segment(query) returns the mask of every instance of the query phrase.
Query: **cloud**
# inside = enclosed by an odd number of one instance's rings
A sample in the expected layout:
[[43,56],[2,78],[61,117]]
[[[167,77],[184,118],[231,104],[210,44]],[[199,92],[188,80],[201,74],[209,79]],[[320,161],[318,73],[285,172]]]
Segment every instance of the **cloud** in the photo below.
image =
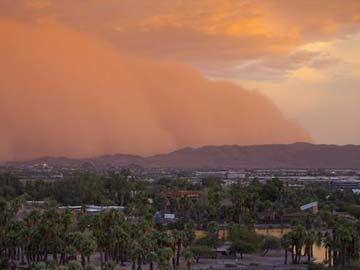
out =
[[42,0],[30,0],[25,2],[30,4],[24,5],[25,1],[19,0],[3,0],[0,4],[0,16],[37,21],[44,17],[51,17],[81,31],[87,31],[105,38],[123,51],[154,57],[161,57],[166,59],[186,61],[205,62],[210,58],[215,62],[223,61],[252,59],[272,55],[282,55],[292,51],[296,47],[307,43],[341,37],[354,32],[358,31],[360,20],[356,19],[360,16],[360,2],[356,0],[339,1],[335,0],[324,1],[282,0],[235,0],[224,0],[220,1],[208,0],[190,0],[176,1],[154,0],[150,2],[146,0],[124,0],[120,1],[114,0],[103,1],[93,0],[86,1],[78,0],[66,1]]
[[[346,3],[336,0],[323,1],[283,0],[221,0],[187,0],[177,1],[155,0],[150,1],[144,0],[109,0],[105,1],[93,0],[67,0],[63,1],[45,0],[2,0],[0,4],[0,17],[20,20],[28,22],[46,23],[50,21],[59,21],[73,29],[105,39],[121,51],[147,57],[188,63],[200,69],[206,76],[216,78],[269,80],[282,78],[300,64],[294,56],[299,47],[345,37],[359,31],[360,0],[347,0]],[[315,59],[311,67],[320,68],[339,60]],[[274,68],[275,62],[285,66],[283,71],[280,66]],[[257,73],[253,64],[255,60]],[[244,69],[244,64],[249,70]]]
[[209,144],[236,144],[287,143],[297,141],[310,141],[310,136],[296,122],[286,119],[272,102],[257,92],[248,90],[227,82],[216,82],[208,80],[190,66],[171,62],[155,61],[120,51],[112,44],[97,37],[73,30],[59,23],[33,24],[2,20],[0,24],[0,74],[0,159],[24,159],[46,155],[60,155],[76,157],[97,155],[107,153],[123,153],[150,154],[168,151],[187,146],[197,146]]

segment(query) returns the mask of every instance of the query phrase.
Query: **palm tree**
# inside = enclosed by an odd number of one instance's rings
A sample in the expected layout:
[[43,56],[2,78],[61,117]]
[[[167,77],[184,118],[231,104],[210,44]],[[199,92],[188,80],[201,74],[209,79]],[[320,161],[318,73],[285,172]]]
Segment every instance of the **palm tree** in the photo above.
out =
[[313,230],[310,230],[305,232],[304,240],[305,248],[305,253],[307,256],[307,261],[310,262],[313,256],[313,246],[315,242],[317,237],[317,233]]
[[[59,264],[63,264],[67,263],[66,254],[65,250],[67,249],[67,239],[69,232],[70,227],[73,221],[73,216],[72,212],[68,209],[61,213],[60,214],[59,221],[60,229],[59,236],[60,234],[59,241],[59,245],[60,259]],[[56,256],[54,259],[55,263],[57,261]],[[57,255],[54,252],[55,256]]]
[[189,248],[184,251],[184,259],[186,263],[187,269],[187,270],[191,270],[191,266],[193,261],[194,261],[194,256],[191,250],[191,248],[190,250]]
[[288,251],[292,244],[292,238],[291,234],[287,233],[286,234],[285,233],[281,239],[281,245],[285,252],[284,260],[284,264],[287,264],[288,262]]
[[154,232],[155,231],[151,231],[147,233],[142,237],[139,240],[143,250],[144,250],[145,256],[145,260],[150,263],[150,268],[153,269],[153,263],[156,259],[156,251],[158,247]]
[[174,240],[175,247],[176,251],[176,263],[175,261],[176,266],[179,266],[180,257],[182,244],[185,237],[183,232],[175,229],[176,230],[172,230],[171,234]]
[[158,260],[159,270],[170,270],[170,267],[169,263],[170,259],[174,256],[172,248],[168,247],[165,247],[158,250],[157,255]]
[[154,251],[150,251],[152,252],[148,252],[146,256],[146,259],[149,263],[149,270],[153,270],[154,269],[153,266],[154,260],[155,262],[158,258],[157,253]]
[[301,254],[304,243],[306,232],[305,228],[303,225],[299,224],[300,225],[297,225],[291,234],[292,235],[293,245],[293,249],[295,249],[295,257],[293,261],[293,263],[297,264],[300,263],[301,259]]
[[355,233],[354,228],[350,225],[345,223],[341,223],[336,226],[336,237],[335,241],[339,249],[339,257],[341,264],[341,265],[343,269],[347,260],[348,262],[352,254],[349,254],[349,249],[350,251],[351,246],[354,242],[355,237]]
[[20,224],[15,220],[12,219],[8,221],[6,233],[6,239],[5,243],[7,244],[8,256],[7,256],[10,260],[11,261],[11,265],[15,265],[16,255],[16,247],[17,247],[19,243],[20,229],[21,231]]
[[88,262],[90,261],[89,257],[95,252],[97,247],[96,242],[96,240],[91,231],[86,230],[85,232],[81,233],[80,233],[79,241],[77,244],[77,248],[81,256],[81,262],[83,269],[85,266],[85,258],[88,258]]
[[58,212],[54,209],[50,209],[43,213],[41,217],[41,221],[38,228],[39,228],[40,232],[42,235],[42,243],[44,250],[44,261],[46,262],[48,261],[49,247],[50,241],[54,245],[58,244],[56,242],[58,238],[58,234],[59,216]]
[[28,234],[28,231],[24,221],[20,221],[19,243],[20,251],[21,252],[20,257],[20,265],[25,265],[25,254],[26,242]]
[[24,243],[25,248],[26,258],[29,269],[31,269],[32,261],[34,261],[36,256],[36,254],[39,250],[39,247],[41,239],[41,234],[39,234],[38,226],[40,222],[41,218],[40,212],[35,210],[33,211],[32,211],[24,218],[24,222],[26,227],[26,232],[25,245]]
[[91,226],[91,228],[93,232],[96,239],[97,244],[99,253],[100,253],[100,261],[101,269],[102,269],[104,261],[104,252],[106,252],[106,249],[108,245],[108,237],[104,227],[103,220],[104,216],[102,215],[96,215],[92,221]]
[[135,270],[136,268],[136,262],[138,262],[138,270],[141,270],[141,266],[142,264],[141,259],[144,252],[140,245],[135,241],[133,241],[130,246],[129,248],[129,252],[130,258],[132,262],[132,270]]
[[329,233],[326,233],[325,237],[323,239],[323,245],[325,248],[325,261],[329,262],[328,263],[328,266],[331,267],[332,265],[332,248],[334,245],[333,239],[332,238]]
[[127,227],[124,225],[126,224],[119,224],[114,227],[114,237],[116,249],[116,262],[119,263],[119,258],[122,266],[123,264],[124,266],[125,256],[125,252],[128,245],[129,240],[129,236],[127,232]]

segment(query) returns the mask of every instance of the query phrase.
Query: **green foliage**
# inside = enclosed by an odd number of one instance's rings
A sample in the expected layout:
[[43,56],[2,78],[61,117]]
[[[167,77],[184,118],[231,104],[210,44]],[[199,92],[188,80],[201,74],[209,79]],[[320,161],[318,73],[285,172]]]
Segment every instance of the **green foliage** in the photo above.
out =
[[72,176],[60,181],[50,182],[40,180],[32,181],[27,181],[23,188],[20,182],[13,181],[11,186],[4,185],[11,180],[7,180],[1,181],[2,177],[0,176],[0,195],[3,188],[12,198],[25,192],[26,195],[29,200],[43,200],[46,198],[52,198],[63,205],[100,204],[118,204],[123,205],[128,201],[130,197],[129,193],[131,184],[128,180],[126,175],[120,174],[115,174],[110,178],[105,179],[91,172],[87,172]]
[[287,250],[288,249],[289,249],[292,243],[292,235],[291,233],[287,233],[283,235],[280,241],[281,246],[282,248]]
[[14,177],[10,175],[6,174],[2,175],[0,175],[0,197],[2,197],[9,200],[22,194],[23,192],[23,187],[20,181],[19,181]]
[[96,251],[97,246],[96,239],[93,235],[93,233],[87,230],[85,232],[81,233],[78,245],[78,249],[79,253],[86,257],[91,255],[92,253]]
[[112,261],[109,261],[105,262],[103,266],[103,270],[113,270],[116,266],[116,262]]
[[276,202],[275,201],[280,199],[281,194],[283,190],[283,182],[278,179],[272,179],[268,181],[263,185],[261,190],[260,193],[261,198],[265,201],[268,200],[272,202]]
[[70,261],[67,265],[67,269],[70,270],[80,270],[82,268],[80,264],[78,262],[74,261]]
[[254,227],[235,225],[230,230],[230,239],[232,242],[231,249],[233,252],[237,252],[241,254],[244,253],[252,253],[256,252],[259,248],[260,244],[260,239],[258,235],[256,233]]
[[262,238],[261,248],[264,250],[276,250],[281,248],[281,242],[279,238],[269,235]]
[[[158,263],[160,268],[165,270],[170,269],[170,260],[179,261],[180,253],[190,268],[192,259],[216,257],[214,249],[223,243],[218,239],[219,223],[236,224],[229,229],[232,251],[238,253],[253,253],[260,249],[267,250],[282,247],[293,263],[304,263],[304,252],[308,261],[312,259],[312,247],[316,244],[323,244],[337,259],[339,263],[347,264],[359,254],[360,233],[356,218],[360,218],[360,196],[344,191],[335,192],[317,185],[308,185],[306,189],[294,190],[285,186],[277,179],[261,183],[255,180],[246,185],[239,183],[229,186],[222,186],[218,178],[205,178],[202,184],[193,184],[184,177],[180,178],[149,183],[138,179],[134,180],[129,172],[102,176],[87,172],[71,176],[57,182],[29,181],[24,184],[9,176],[0,176],[0,251],[23,247],[31,256],[30,261],[45,258],[45,252],[49,257],[56,254],[59,258],[64,252],[68,260],[81,259],[82,266],[86,265],[86,258],[99,250],[104,254],[126,253],[135,268],[143,259],[150,263]],[[284,235],[281,240],[271,237],[258,237],[253,226],[254,222],[280,221],[285,214],[298,211],[300,203],[318,200],[321,207],[318,216],[310,214],[303,220],[304,225],[295,222],[291,232]],[[20,211],[24,198],[32,200],[54,200],[63,205],[80,204],[114,204],[127,206],[123,214],[114,210],[94,215],[88,214],[84,211],[75,212],[58,210],[47,205],[39,211],[30,211],[21,219],[17,218],[24,215],[24,211]],[[172,224],[154,224],[152,214],[156,211],[175,213],[178,220]],[[174,190],[202,190],[200,198],[185,196],[168,196],[167,191]],[[205,237],[195,240],[194,227],[205,229],[207,233]],[[344,210],[354,216],[343,220],[334,212],[339,209]],[[2,252],[1,269],[5,269],[11,256]],[[322,236],[315,228],[326,228],[327,234]],[[136,222],[125,221],[125,216],[136,217]]]
[[343,209],[351,215],[358,219],[360,219],[360,207],[359,205],[349,204],[343,204],[341,205]]
[[312,262],[308,264],[308,266],[309,270],[323,270],[328,269],[325,265],[321,263],[316,263]]
[[86,265],[83,269],[84,270],[96,270],[96,267],[94,265],[90,264]]
[[67,253],[69,258],[71,259],[75,259],[76,254],[77,252],[76,247],[70,244],[70,246],[69,244],[66,248],[66,253]]
[[202,179],[202,185],[207,188],[221,188],[221,184],[224,182],[220,179],[222,178],[210,176]]
[[218,223],[213,221],[214,222],[209,222],[207,225],[207,231],[210,236],[214,238],[217,238],[218,237],[218,233],[219,229]]
[[24,189],[26,194],[27,199],[32,200],[38,201],[43,200],[50,197],[55,196],[55,193],[53,192],[52,185],[51,183],[41,180],[36,180],[34,181],[26,181]]
[[46,264],[42,262],[38,262],[38,263],[33,264],[33,266],[32,266],[34,270],[45,270],[47,269]]
[[157,256],[159,268],[159,270],[170,270],[171,268],[169,264],[169,260],[172,258],[173,254],[174,256],[172,248],[168,247],[163,247],[157,251]]
[[208,246],[204,246],[196,245],[197,246],[192,246],[190,249],[195,259],[196,257],[197,261],[199,258],[212,258],[216,257],[216,253],[212,248]]
[[153,199],[154,207],[157,211],[163,211],[165,210],[168,203],[168,201],[167,197],[163,194],[156,194],[154,200]]
[[216,237],[213,237],[209,235],[205,235],[207,236],[201,238],[197,240],[196,241],[196,245],[203,246],[207,246],[212,248],[216,248],[218,246],[222,243],[222,241]]
[[192,250],[190,249],[192,248],[187,248],[184,252],[184,257],[185,261],[187,261],[192,262],[194,259],[194,255]]
[[56,270],[56,265],[55,261],[51,260],[47,262],[46,265],[46,270]]

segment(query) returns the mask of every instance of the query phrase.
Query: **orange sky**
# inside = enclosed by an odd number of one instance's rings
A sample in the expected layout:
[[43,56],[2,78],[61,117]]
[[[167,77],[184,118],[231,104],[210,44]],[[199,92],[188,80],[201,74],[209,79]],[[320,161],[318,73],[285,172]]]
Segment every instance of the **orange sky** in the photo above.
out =
[[238,144],[283,143],[312,140],[319,143],[360,143],[360,114],[358,110],[360,73],[359,45],[360,1],[354,1],[319,1],[296,0],[292,1],[175,0],[133,1],[67,0],[61,1],[39,0],[1,0],[0,5],[0,124],[0,160],[24,159],[47,155],[90,156],[108,153],[133,153],[145,155],[173,150],[185,146],[199,146],[209,144]]

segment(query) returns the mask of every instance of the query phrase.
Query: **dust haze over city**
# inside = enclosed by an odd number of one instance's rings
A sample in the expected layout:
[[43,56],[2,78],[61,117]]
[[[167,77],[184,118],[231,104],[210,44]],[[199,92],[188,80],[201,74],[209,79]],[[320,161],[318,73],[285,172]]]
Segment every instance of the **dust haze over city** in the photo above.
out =
[[[360,2],[356,0],[292,0],[221,0],[136,0],[87,0],[58,1],[54,0],[0,0],[0,216],[9,218],[0,218],[0,269],[64,269],[147,270],[232,268],[241,269],[303,269],[350,269],[360,267],[360,233],[355,225],[359,222],[360,186]],[[48,237],[38,238],[30,232],[42,232]]]

